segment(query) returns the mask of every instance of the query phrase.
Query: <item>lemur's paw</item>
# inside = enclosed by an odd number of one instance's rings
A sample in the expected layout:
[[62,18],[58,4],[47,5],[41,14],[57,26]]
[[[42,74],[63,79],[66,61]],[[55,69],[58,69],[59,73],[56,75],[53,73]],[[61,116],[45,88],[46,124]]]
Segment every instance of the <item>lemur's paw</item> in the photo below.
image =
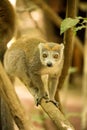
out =
[[41,103],[42,98],[37,98],[35,102],[36,106],[40,105]]
[[41,101],[44,97],[44,99],[48,99],[48,94],[47,93],[43,93],[45,94],[41,96],[36,99],[36,106],[40,105],[41,103]]
[[59,103],[55,100],[48,99],[47,98],[46,103],[51,102],[57,107],[59,106]]

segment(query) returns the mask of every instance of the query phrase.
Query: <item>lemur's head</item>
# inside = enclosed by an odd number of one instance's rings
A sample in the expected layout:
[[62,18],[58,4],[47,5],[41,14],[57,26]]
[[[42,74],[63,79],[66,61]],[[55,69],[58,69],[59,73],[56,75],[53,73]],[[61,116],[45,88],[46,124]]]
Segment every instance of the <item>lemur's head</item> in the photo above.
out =
[[38,47],[39,47],[40,55],[40,59],[42,64],[48,67],[52,67],[59,64],[61,61],[63,57],[63,54],[64,46],[65,45],[56,43],[50,42],[48,43],[40,43]]

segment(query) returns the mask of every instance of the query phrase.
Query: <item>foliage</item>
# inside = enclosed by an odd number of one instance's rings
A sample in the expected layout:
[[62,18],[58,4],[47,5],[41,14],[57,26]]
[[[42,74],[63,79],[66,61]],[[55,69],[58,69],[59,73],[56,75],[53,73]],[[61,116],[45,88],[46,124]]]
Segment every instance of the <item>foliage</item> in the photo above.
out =
[[86,28],[87,20],[87,18],[79,17],[75,17],[77,18],[72,19],[74,18],[66,18],[62,21],[60,29],[60,34],[64,33],[64,32],[70,28],[73,28],[73,30],[75,33],[80,30],[84,28]]

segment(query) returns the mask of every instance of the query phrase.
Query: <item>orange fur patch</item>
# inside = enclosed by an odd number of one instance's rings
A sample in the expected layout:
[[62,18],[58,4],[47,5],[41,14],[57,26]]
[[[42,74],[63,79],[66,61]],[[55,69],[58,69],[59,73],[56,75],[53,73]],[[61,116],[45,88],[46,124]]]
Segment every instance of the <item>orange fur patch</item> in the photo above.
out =
[[54,45],[56,46],[51,47],[47,44],[45,44],[45,48],[49,50],[49,51],[53,50],[52,51],[58,50],[59,49],[59,45]]
[[59,49],[59,45],[55,45],[52,49],[53,50],[58,50]]

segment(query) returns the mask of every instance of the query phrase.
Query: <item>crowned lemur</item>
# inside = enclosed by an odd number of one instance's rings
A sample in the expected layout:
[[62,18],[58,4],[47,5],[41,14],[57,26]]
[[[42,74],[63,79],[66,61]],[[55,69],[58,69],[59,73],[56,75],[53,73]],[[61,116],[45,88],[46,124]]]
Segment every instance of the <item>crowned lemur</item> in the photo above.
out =
[[[4,66],[7,73],[11,76],[15,76],[19,78],[27,87],[31,93],[32,93],[35,98],[37,105],[40,104],[41,99],[44,98],[48,100],[49,101],[53,101],[51,102],[56,103],[54,99],[58,83],[59,77],[60,76],[63,65],[63,54],[64,46],[65,45],[52,42],[48,42],[42,39],[38,38],[28,38],[28,36],[23,36],[23,37],[19,39],[6,51],[4,59]],[[48,75],[48,83],[47,87],[48,87],[46,90],[45,84],[42,78],[43,76],[44,75]],[[47,90],[48,88],[48,92]]]

